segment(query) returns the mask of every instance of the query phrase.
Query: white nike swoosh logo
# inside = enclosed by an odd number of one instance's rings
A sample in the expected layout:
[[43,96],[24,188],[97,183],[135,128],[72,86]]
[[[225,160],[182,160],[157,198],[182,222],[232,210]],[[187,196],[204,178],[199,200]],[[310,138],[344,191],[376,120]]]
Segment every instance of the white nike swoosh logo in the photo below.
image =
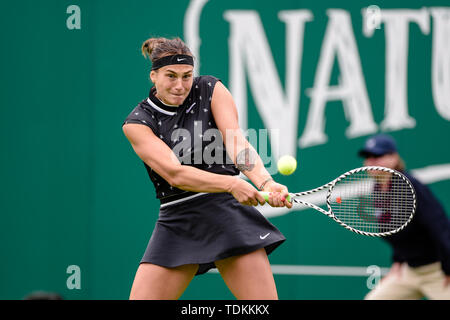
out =
[[177,61],[180,62],[185,60],[187,58],[177,58]]
[[187,110],[186,113],[189,113],[192,108],[193,108],[196,103],[195,101]]
[[264,240],[266,238],[269,236],[270,232],[265,235],[263,236],[260,235],[260,239]]

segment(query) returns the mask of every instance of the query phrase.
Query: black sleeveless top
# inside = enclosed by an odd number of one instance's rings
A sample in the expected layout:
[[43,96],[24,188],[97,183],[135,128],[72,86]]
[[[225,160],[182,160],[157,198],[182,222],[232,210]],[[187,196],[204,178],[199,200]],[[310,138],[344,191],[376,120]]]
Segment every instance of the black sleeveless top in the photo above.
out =
[[[211,101],[214,88],[219,79],[211,76],[195,77],[189,94],[181,106],[167,106],[155,97],[155,87],[151,88],[149,98],[145,99],[137,105],[122,124],[135,123],[148,126],[156,136],[169,146],[183,165],[189,165],[199,169],[219,174],[230,175],[238,175],[239,171],[227,154],[224,146],[222,137],[214,120],[211,109]],[[155,187],[157,197],[164,203],[184,198],[196,194],[195,192],[185,191],[172,186],[144,162],[149,176]]]

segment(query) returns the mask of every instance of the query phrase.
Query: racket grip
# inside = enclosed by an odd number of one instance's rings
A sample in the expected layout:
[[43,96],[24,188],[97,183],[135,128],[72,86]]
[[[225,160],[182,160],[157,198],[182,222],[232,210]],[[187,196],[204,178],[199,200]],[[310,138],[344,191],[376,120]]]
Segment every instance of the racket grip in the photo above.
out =
[[[259,193],[263,196],[266,201],[269,201],[269,193],[271,192],[260,191]],[[291,199],[291,195],[289,194],[286,199],[288,202],[292,202]]]

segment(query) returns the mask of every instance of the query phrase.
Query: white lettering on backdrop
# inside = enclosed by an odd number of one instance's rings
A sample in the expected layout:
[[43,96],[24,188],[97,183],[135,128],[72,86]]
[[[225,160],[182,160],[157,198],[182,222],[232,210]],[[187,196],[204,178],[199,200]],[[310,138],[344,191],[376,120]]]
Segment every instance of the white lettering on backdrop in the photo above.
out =
[[[296,155],[298,131],[298,117],[300,102],[301,83],[300,79],[303,53],[303,43],[305,24],[313,20],[313,13],[309,10],[285,10],[278,13],[278,18],[286,24],[286,69],[285,90],[283,88],[259,14],[253,10],[226,10],[223,16],[230,25],[229,49],[230,53],[229,69],[230,71],[229,86],[237,104],[242,129],[246,130],[248,126],[247,105],[247,80],[258,111],[267,129],[279,129],[281,140],[270,138],[275,158],[282,154]],[[374,122],[350,15],[347,11],[340,9],[331,9],[326,11],[329,18],[323,40],[313,88],[307,88],[306,92],[311,98],[304,130],[299,139],[299,146],[303,148],[326,143],[327,139],[325,127],[325,109],[328,101],[342,100],[343,110],[350,124],[345,134],[350,138],[371,134],[378,130],[377,124]],[[435,7],[416,9],[380,9],[377,22],[383,26],[386,40],[385,95],[385,113],[380,125],[382,131],[400,130],[415,127],[417,121],[409,114],[407,97],[408,61],[409,44],[409,25],[414,22],[425,36],[430,33],[430,16],[433,20],[432,50],[432,86],[431,91],[437,113],[445,120],[450,120],[450,36],[450,7]],[[184,28],[187,42],[198,59],[200,50],[199,21],[203,7],[208,0],[192,0],[186,13]],[[333,86],[329,85],[333,65],[335,58],[339,66],[340,73],[338,85]],[[363,35],[370,38],[375,31],[383,28],[369,28],[365,20],[370,18],[362,9]]]

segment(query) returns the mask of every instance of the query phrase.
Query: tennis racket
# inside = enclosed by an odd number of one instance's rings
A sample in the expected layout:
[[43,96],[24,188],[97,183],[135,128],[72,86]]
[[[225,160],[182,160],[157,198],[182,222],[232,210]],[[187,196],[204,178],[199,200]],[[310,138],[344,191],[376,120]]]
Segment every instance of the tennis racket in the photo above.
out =
[[[399,232],[407,226],[413,218],[416,208],[416,198],[414,189],[408,178],[398,171],[383,167],[367,166],[348,171],[332,181],[318,188],[303,192],[290,194],[287,199],[288,201],[308,206],[328,216],[350,231],[367,236],[387,236]],[[309,195],[327,188],[326,201],[327,211],[314,204],[301,200],[302,196]],[[264,198],[268,200],[269,192],[261,192]]]

